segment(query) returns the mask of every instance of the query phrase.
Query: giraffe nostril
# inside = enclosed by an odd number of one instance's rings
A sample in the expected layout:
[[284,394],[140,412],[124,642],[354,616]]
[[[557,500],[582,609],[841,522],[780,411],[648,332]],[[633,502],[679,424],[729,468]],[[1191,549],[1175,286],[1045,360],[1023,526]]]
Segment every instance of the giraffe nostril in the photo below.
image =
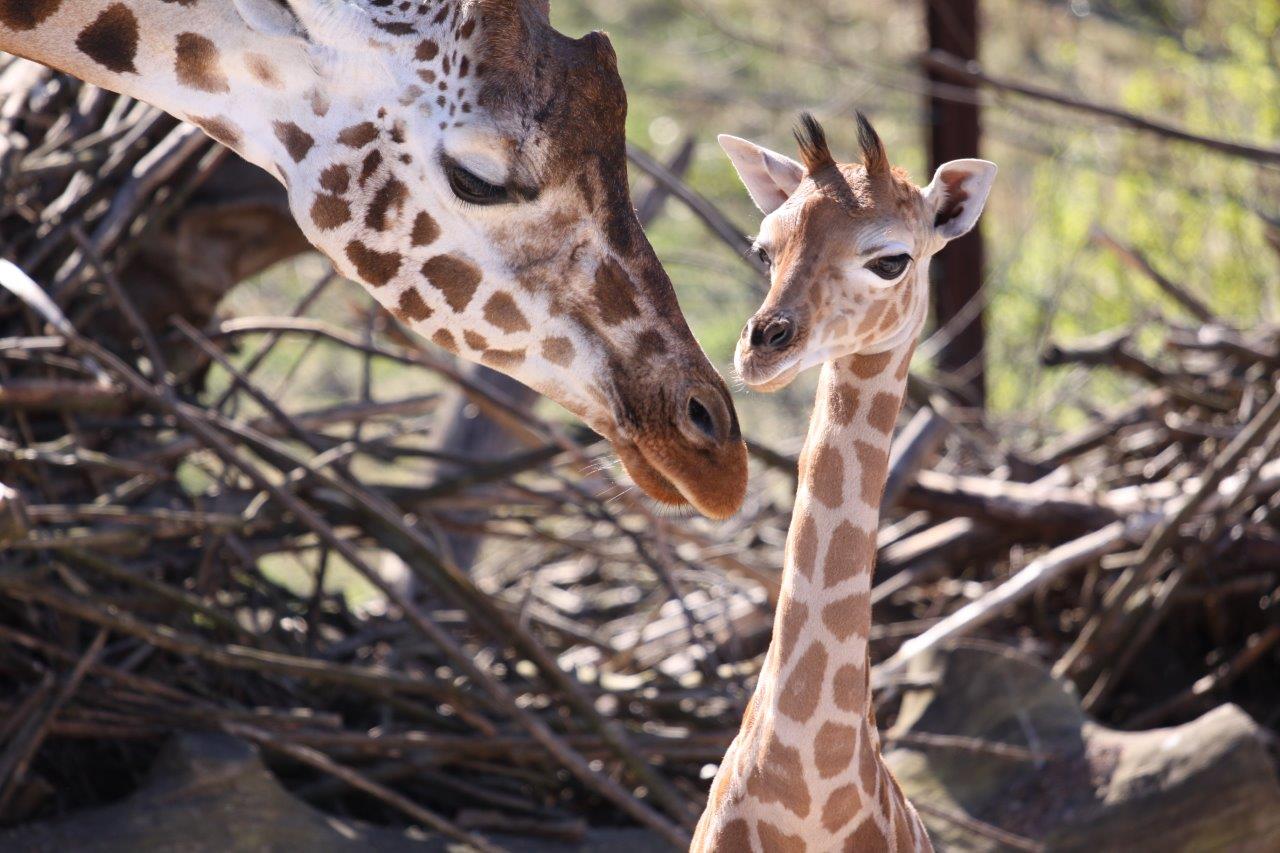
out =
[[766,342],[769,346],[776,347],[780,347],[790,341],[794,333],[794,325],[788,321],[783,320],[776,324],[766,331]]
[[740,435],[727,392],[712,383],[698,382],[688,389],[683,409],[675,412],[678,428],[686,440],[696,447],[718,446],[729,440],[737,440]]
[[717,440],[717,430],[714,418],[705,406],[695,397],[691,396],[687,405],[687,416],[689,421],[698,431],[711,440]]
[[795,335],[796,324],[788,317],[782,316],[772,318],[761,326],[757,326],[753,331],[751,341],[753,346],[770,349],[780,349],[792,341]]

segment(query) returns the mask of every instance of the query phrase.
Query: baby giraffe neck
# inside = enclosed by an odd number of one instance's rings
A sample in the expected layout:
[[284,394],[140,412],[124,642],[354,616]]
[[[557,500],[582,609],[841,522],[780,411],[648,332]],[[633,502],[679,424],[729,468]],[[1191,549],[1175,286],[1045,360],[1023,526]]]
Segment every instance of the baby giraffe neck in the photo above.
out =
[[722,763],[692,846],[695,851],[914,851],[931,849],[925,830],[881,758],[869,687],[870,593],[881,498],[886,478],[892,432],[901,404],[915,339],[884,354],[852,356],[823,365],[815,406],[800,463],[800,482],[787,542],[781,590],[770,649],[739,733]]

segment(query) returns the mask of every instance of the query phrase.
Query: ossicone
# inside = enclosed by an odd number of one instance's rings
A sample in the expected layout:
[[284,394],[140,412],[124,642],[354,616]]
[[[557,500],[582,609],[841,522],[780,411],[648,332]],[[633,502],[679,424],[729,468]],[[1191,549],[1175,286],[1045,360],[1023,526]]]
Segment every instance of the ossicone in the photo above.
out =
[[825,169],[837,165],[829,149],[824,128],[810,112],[802,112],[798,124],[794,131],[794,135],[798,144],[802,162],[807,173],[815,174]]
[[859,110],[857,115],[858,134],[862,157],[862,161],[869,177],[889,176],[891,169],[890,163],[883,143],[878,134],[866,116]]

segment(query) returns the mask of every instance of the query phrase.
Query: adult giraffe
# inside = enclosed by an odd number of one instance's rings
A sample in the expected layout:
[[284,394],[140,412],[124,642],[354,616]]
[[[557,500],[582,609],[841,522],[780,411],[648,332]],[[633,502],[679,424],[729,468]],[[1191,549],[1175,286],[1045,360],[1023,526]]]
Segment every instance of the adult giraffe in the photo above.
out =
[[803,163],[731,136],[720,140],[764,217],[755,247],[771,266],[771,290],[739,340],[735,363],[746,385],[758,390],[778,390],[809,366],[822,365],[816,404],[799,464],[800,482],[786,547],[782,585],[770,648],[740,730],[719,769],[693,845],[695,851],[910,853],[933,850],[925,828],[882,760],[869,687],[870,591],[881,497],[886,480],[891,436],[905,391],[909,365],[927,310],[929,259],[949,241],[971,230],[981,212],[995,176],[994,163],[962,159],[940,166],[931,185],[921,190],[890,165],[882,143],[866,119],[858,114],[862,163],[836,164],[818,122],[806,115],[798,133]]
[[108,89],[136,97],[198,126],[285,183],[294,215],[310,241],[412,328],[452,352],[503,371],[565,406],[612,442],[634,482],[658,500],[723,518],[738,509],[746,487],[746,453],[728,391],[693,338],[629,200],[624,144],[625,96],[609,41],[601,32],[571,40],[552,29],[542,0],[0,0],[0,49],[44,63]]

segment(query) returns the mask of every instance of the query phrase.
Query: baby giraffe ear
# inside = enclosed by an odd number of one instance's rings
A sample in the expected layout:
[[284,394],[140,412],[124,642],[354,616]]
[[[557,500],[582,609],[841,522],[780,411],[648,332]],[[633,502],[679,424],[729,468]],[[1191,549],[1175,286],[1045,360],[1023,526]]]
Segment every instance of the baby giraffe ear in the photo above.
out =
[[984,207],[995,178],[997,167],[993,162],[977,159],[961,159],[946,163],[939,167],[932,181],[922,192],[926,204],[934,210],[934,229],[942,239],[949,241],[964,235],[974,227]]
[[803,180],[805,172],[801,164],[790,158],[734,136],[723,134],[718,137],[719,143],[732,162],[754,203],[766,215],[774,211],[786,201]]

